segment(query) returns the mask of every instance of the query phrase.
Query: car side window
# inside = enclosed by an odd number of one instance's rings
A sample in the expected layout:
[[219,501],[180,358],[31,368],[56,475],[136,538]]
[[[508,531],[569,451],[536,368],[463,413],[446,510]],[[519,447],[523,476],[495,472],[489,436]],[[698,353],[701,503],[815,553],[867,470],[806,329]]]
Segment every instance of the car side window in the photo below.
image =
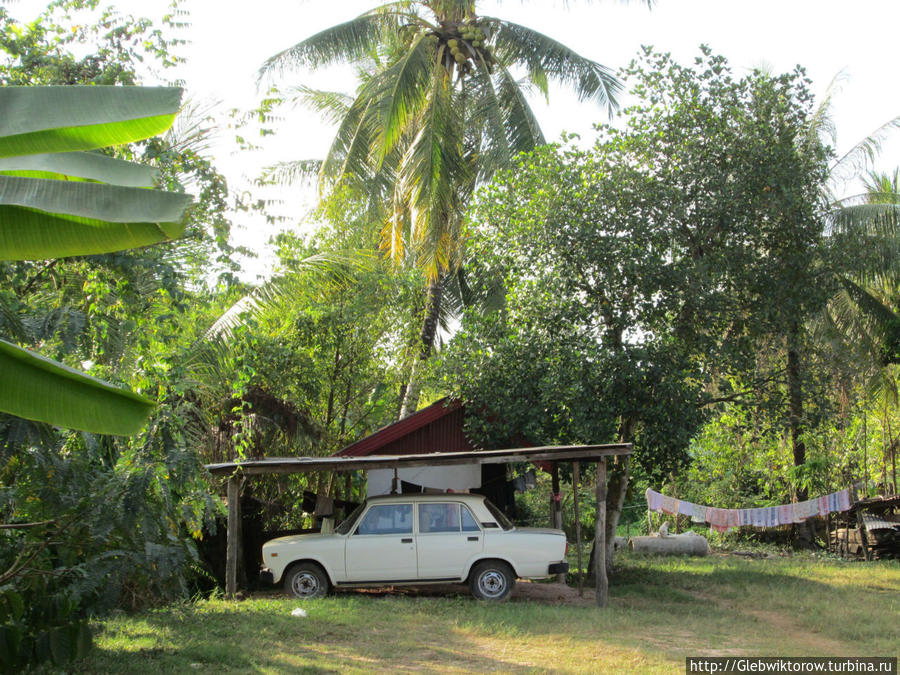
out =
[[456,503],[424,503],[419,505],[419,533],[454,532],[460,532],[460,505]]
[[478,525],[476,520],[467,506],[461,506],[461,523],[463,532],[476,532],[480,531],[480,527]]
[[366,513],[357,529],[357,534],[412,534],[412,504],[384,504],[374,506]]

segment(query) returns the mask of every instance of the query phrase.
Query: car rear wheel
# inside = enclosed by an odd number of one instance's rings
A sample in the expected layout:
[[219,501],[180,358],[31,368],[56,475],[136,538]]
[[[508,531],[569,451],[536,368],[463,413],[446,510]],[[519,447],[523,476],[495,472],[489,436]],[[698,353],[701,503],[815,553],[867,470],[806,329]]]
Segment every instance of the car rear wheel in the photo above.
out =
[[302,599],[309,599],[323,597],[329,592],[330,584],[327,576],[322,568],[313,563],[302,563],[291,567],[285,576],[284,583],[285,592],[294,597]]
[[469,584],[472,595],[477,599],[497,602],[501,602],[507,599],[515,584],[515,574],[509,565],[501,561],[488,560],[477,563],[471,570]]

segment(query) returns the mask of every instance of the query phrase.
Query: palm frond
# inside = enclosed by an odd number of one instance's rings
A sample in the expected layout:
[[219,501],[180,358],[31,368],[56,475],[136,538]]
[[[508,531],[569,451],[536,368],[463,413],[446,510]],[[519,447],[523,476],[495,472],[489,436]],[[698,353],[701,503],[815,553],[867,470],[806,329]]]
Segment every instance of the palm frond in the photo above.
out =
[[486,182],[496,170],[508,166],[513,155],[507,135],[507,116],[500,97],[494,85],[494,80],[483,58],[479,53],[474,78],[473,96],[466,112],[470,119],[481,121],[483,128],[483,133],[478,134],[478,144],[473,150],[477,157],[478,173],[476,179],[480,182]]
[[315,275],[315,283],[322,285],[344,285],[351,279],[353,269],[365,268],[371,265],[371,254],[364,252],[329,252],[312,255],[297,262],[292,272],[274,277],[241,298],[225,311],[205,333],[203,339],[207,341],[220,338],[230,339],[235,328],[246,324],[247,320],[280,303],[301,297],[305,289],[309,284],[309,278],[304,273]]
[[840,278],[840,283],[847,295],[862,312],[866,316],[872,318],[878,324],[883,326],[893,322],[900,321],[900,317],[889,307],[884,304],[881,300],[874,296],[871,290],[859,284],[848,278]]
[[370,155],[371,141],[368,120],[374,102],[360,95],[354,100],[336,133],[334,140],[322,165],[320,174],[322,180],[327,179],[338,181],[347,175],[367,173],[369,169],[368,160]]
[[870,171],[861,179],[866,190],[866,195],[868,203],[885,204],[900,204],[900,168],[895,168],[892,174],[882,172]]
[[388,35],[395,33],[399,30],[404,21],[416,18],[409,13],[390,8],[376,8],[351,20],[324,30],[276,54],[265,61],[258,73],[260,79],[271,74],[281,75],[287,70],[301,67],[316,68],[335,64],[355,62],[375,51]]
[[319,160],[299,160],[287,162],[281,162],[264,168],[262,174],[258,180],[258,184],[271,184],[285,186],[298,184],[302,186],[314,185],[318,181],[323,162]]
[[838,182],[850,180],[870,169],[874,161],[881,151],[884,143],[892,134],[900,130],[900,115],[884,123],[855,145],[832,165],[830,173],[832,182]]
[[353,103],[353,97],[341,92],[318,90],[302,85],[298,85],[287,89],[288,99],[294,104],[298,103],[320,114],[325,121],[330,124],[340,124],[348,113]]
[[496,31],[495,39],[497,59],[505,66],[522,65],[526,68],[533,83],[540,87],[548,80],[554,80],[573,88],[580,100],[592,99],[600,105],[608,108],[610,115],[618,106],[617,98],[623,89],[623,85],[610,69],[582,56],[556,40],[524,26],[492,17],[483,17]]
[[400,193],[409,209],[412,232],[410,239],[421,258],[421,264],[429,278],[436,279],[441,270],[452,266],[456,252],[453,248],[460,219],[457,186],[469,184],[469,170],[462,157],[464,130],[460,112],[454,104],[452,81],[440,63],[436,64],[427,106],[423,112],[418,133],[403,159],[399,175]]
[[826,89],[825,93],[813,112],[806,127],[806,137],[805,141],[808,147],[814,147],[823,141],[832,145],[836,144],[836,130],[833,119],[832,110],[834,97],[840,90],[841,85],[846,81],[847,75],[842,71],[834,76]]
[[166,134],[165,138],[175,151],[182,153],[190,153],[198,155],[202,155],[208,152],[217,139],[218,133],[218,126],[215,121],[215,115],[222,102],[214,99],[198,100],[188,99],[184,101],[178,116],[172,126]]
[[394,64],[386,69],[366,85],[366,90],[375,89],[362,93],[376,101],[371,120],[373,135],[376,140],[374,159],[377,165],[383,162],[386,155],[393,149],[412,119],[418,116],[425,102],[435,62],[435,50],[425,34],[419,34],[400,59]]
[[504,113],[509,145],[512,153],[516,154],[529,151],[546,142],[537,120],[526,98],[524,89],[521,83],[515,80],[507,68],[502,68],[498,74],[499,82],[499,95]]

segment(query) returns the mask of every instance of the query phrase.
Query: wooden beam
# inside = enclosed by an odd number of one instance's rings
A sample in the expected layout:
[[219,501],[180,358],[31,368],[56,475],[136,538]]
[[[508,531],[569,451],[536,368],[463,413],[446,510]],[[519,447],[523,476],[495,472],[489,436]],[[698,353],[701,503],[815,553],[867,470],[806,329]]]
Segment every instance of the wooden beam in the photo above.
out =
[[240,529],[240,518],[241,518],[239,497],[241,477],[235,473],[228,478],[227,487],[227,533],[226,556],[226,583],[225,594],[227,599],[233,599],[237,589],[237,574],[239,545],[238,541]]
[[602,457],[597,466],[596,501],[597,514],[595,528],[595,540],[594,545],[595,557],[596,602],[599,607],[605,607],[608,602],[608,581],[606,569],[606,509],[607,487],[607,472],[606,459]]

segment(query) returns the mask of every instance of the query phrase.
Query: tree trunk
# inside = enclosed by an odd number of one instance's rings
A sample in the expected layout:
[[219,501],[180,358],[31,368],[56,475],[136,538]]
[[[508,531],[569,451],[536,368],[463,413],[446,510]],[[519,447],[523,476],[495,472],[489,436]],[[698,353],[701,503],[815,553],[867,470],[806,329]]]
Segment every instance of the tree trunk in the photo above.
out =
[[[791,436],[794,466],[798,467],[804,465],[806,455],[805,444],[802,438],[803,430],[803,398],[801,369],[799,349],[799,325],[793,324],[789,330],[788,339],[788,349],[787,378],[789,398],[789,423]],[[805,501],[808,497],[806,488],[801,485],[798,489],[798,500]]]
[[442,276],[430,283],[427,294],[425,319],[420,333],[419,352],[411,367],[409,382],[405,390],[399,418],[403,419],[416,412],[419,400],[421,372],[433,352],[436,339],[443,293],[443,286],[446,276]]
[[[787,378],[789,402],[789,422],[794,466],[799,467],[805,464],[806,454],[805,444],[803,440],[803,391],[800,356],[800,326],[796,323],[792,323],[788,330],[787,345]],[[795,524],[795,533],[801,545],[805,547],[812,547],[814,540],[814,533],[811,520]],[[797,501],[804,501],[808,499],[808,489],[801,483],[797,488]]]
[[[614,542],[629,483],[630,456],[615,457],[609,469],[608,488],[606,494],[606,542]],[[620,443],[627,443],[633,442],[637,421],[633,418],[624,418],[620,420],[617,436]],[[613,575],[613,568],[614,546],[610,545],[606,547],[606,567],[607,575]]]
[[629,482],[630,456],[615,458],[610,468],[606,498],[606,549],[606,574],[612,576],[613,570],[614,541],[617,531],[618,524],[623,508]]

